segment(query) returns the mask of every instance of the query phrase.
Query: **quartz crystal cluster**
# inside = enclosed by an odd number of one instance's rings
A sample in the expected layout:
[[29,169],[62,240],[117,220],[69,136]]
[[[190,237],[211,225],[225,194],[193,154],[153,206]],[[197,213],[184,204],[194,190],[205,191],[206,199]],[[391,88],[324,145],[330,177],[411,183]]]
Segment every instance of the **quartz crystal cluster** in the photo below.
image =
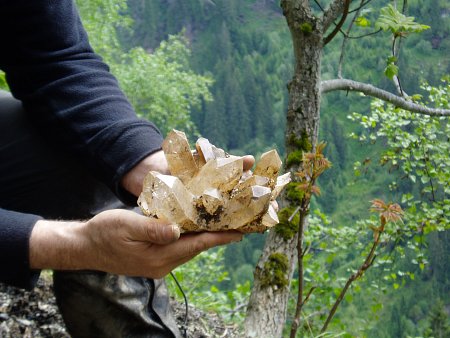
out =
[[144,180],[142,192],[138,200],[138,204],[145,215],[162,219],[178,224],[183,232],[238,230],[245,233],[254,232],[262,232],[278,223],[278,217],[271,201],[275,200],[282,190],[290,181],[290,173],[278,176],[282,163],[275,149],[262,154],[253,171],[243,171],[243,158],[231,155],[209,143],[206,138],[199,138],[196,143],[196,150],[191,150],[185,134],[174,129],[167,135],[162,147],[169,165],[171,175],[166,175],[153,171],[149,172]]

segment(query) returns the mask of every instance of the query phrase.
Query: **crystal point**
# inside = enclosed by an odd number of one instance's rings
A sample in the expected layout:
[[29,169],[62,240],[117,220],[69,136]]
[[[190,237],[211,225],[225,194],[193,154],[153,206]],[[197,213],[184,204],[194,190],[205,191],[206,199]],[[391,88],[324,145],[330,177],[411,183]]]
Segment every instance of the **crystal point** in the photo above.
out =
[[199,138],[196,143],[196,149],[192,152],[185,134],[180,131],[172,130],[163,142],[163,149],[168,162],[171,175],[164,175],[153,171],[148,173],[143,182],[143,190],[137,201],[143,213],[147,216],[166,220],[179,225],[183,232],[237,230],[243,232],[263,232],[278,223],[278,218],[276,212],[271,203],[290,181],[290,173],[277,177],[282,164],[276,151],[272,150],[263,154],[253,173],[249,171],[243,172],[243,158],[227,154],[224,150],[212,145],[206,138]]

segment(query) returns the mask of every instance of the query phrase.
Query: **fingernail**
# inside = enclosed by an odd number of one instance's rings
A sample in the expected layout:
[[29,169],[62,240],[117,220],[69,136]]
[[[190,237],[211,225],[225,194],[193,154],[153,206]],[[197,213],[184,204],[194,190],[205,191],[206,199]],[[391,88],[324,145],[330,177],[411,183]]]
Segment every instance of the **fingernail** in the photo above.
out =
[[180,236],[180,229],[178,225],[174,224],[172,226],[171,224],[172,230],[172,232],[175,238],[178,239]]

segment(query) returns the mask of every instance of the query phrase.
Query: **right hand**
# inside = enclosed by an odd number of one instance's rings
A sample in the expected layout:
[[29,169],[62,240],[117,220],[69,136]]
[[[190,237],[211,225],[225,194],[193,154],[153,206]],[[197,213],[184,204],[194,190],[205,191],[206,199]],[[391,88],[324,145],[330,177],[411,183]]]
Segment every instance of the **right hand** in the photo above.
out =
[[33,229],[30,241],[30,262],[31,268],[39,269],[74,270],[86,269],[103,271],[116,274],[154,278],[162,278],[175,268],[191,259],[203,251],[216,246],[238,241],[242,238],[242,234],[235,232],[207,232],[184,235],[180,237],[178,227],[164,222],[143,216],[131,211],[117,209],[102,212],[86,222],[72,222],[38,221]]

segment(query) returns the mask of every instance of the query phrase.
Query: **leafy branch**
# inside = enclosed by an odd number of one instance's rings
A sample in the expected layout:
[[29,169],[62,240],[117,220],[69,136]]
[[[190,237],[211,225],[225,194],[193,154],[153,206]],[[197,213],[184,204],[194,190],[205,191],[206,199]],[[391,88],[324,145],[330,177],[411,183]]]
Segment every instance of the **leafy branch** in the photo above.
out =
[[290,337],[295,338],[299,325],[303,306],[308,300],[314,289],[312,287],[304,299],[303,298],[304,281],[303,278],[303,259],[307,250],[303,247],[306,223],[306,221],[309,211],[310,202],[313,195],[320,195],[320,189],[316,184],[318,177],[326,170],[331,167],[331,162],[323,155],[323,151],[326,145],[325,143],[321,143],[316,146],[315,152],[303,153],[302,168],[295,174],[298,178],[298,184],[296,188],[302,193],[302,197],[298,210],[300,214],[299,221],[299,226],[297,246],[298,268],[298,272],[299,276],[297,301],[295,314],[291,329]]
[[374,238],[371,248],[364,261],[357,271],[350,276],[333,305],[321,330],[323,334],[327,329],[346,293],[354,281],[362,277],[365,272],[373,265],[376,257],[375,252],[380,242],[381,234],[384,234],[386,223],[401,221],[403,214],[401,207],[397,204],[393,204],[391,203],[387,204],[383,201],[379,199],[376,199],[372,201],[371,211],[379,213],[380,217],[380,227],[372,227]]
[[400,96],[404,96],[405,94],[403,90],[399,76],[399,69],[397,65],[401,39],[412,33],[419,33],[430,28],[430,26],[425,25],[415,22],[415,18],[406,16],[398,11],[395,7],[390,4],[388,6],[381,9],[380,12],[380,16],[375,25],[378,28],[384,31],[390,31],[393,38],[391,51],[391,55],[387,60],[387,64],[384,72],[387,77],[394,81]]

